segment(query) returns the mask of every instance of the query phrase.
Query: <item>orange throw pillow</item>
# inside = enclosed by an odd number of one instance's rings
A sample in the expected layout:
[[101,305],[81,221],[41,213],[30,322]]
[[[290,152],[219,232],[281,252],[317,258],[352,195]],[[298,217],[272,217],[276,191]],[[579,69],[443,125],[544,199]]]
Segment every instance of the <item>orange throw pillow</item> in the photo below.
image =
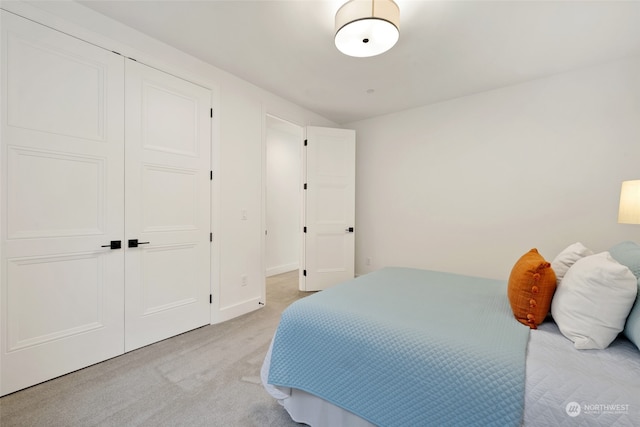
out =
[[537,325],[543,322],[549,311],[556,286],[556,275],[548,262],[534,248],[522,256],[516,263],[511,272],[508,283],[508,297],[514,315],[517,320],[533,329],[537,329]]

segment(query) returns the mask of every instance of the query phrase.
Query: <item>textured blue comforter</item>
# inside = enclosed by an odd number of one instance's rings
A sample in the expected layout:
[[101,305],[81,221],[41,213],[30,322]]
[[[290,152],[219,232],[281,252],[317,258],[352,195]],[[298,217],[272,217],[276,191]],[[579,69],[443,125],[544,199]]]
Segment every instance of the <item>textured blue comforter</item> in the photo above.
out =
[[380,426],[517,426],[521,422],[524,403],[525,356],[529,330],[514,319],[506,295],[506,282],[502,281],[423,270],[400,268],[385,268],[297,301],[284,311],[274,339],[268,383],[305,390]]

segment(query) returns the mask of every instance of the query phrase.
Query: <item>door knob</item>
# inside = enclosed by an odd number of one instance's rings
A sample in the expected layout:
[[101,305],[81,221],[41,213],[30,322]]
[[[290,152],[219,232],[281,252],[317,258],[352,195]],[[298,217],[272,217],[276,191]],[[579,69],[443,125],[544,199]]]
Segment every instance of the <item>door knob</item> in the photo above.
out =
[[345,229],[345,232],[352,233],[354,232],[354,227],[349,227]]
[[139,242],[138,239],[129,239],[128,242],[128,247],[130,248],[134,248],[139,246],[140,245],[148,244],[151,242]]

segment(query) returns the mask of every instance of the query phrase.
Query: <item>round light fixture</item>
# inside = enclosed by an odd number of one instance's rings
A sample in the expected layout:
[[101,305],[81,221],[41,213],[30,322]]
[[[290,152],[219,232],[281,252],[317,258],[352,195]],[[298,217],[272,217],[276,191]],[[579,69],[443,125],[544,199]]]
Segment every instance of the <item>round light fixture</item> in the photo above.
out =
[[335,18],[335,27],[336,31],[335,40],[336,47],[344,54],[356,57],[368,57],[378,55],[385,52],[394,46],[399,38],[399,8],[393,0],[350,0],[337,11]]

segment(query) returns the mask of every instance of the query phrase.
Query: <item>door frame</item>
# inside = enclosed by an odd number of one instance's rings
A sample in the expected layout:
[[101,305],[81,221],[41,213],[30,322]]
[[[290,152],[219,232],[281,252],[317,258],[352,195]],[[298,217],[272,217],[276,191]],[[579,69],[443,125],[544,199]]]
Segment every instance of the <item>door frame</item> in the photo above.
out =
[[[298,239],[299,243],[297,260],[299,272],[304,264],[304,240],[301,229],[304,218],[304,193],[302,190],[302,184],[304,177],[305,170],[303,145],[305,136],[305,126],[276,114],[263,111],[263,141],[262,148],[263,152],[262,195],[262,205],[263,209],[262,222],[262,228],[264,231],[262,237],[262,249],[263,269],[265,277],[265,282],[263,292],[263,300],[266,301],[266,281],[267,273],[266,256],[267,252],[266,241],[268,235],[267,220],[267,171],[269,166],[267,160],[267,138],[268,122],[269,118],[282,122],[285,126],[299,129],[300,145],[299,156],[298,160],[299,164],[299,175],[297,179],[299,186],[299,203],[298,222],[299,228]],[[301,290],[299,282],[299,289]]]

